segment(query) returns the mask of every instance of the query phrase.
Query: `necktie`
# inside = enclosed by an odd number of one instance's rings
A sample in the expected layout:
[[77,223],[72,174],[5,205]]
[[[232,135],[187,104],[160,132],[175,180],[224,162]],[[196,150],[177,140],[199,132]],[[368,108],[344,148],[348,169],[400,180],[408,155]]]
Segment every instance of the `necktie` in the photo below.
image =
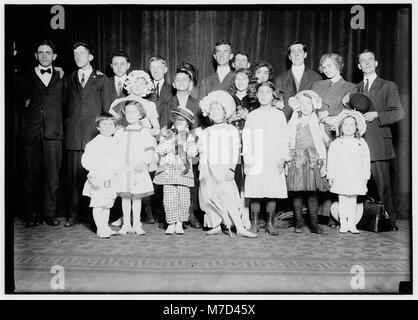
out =
[[83,71],[82,76],[80,83],[82,87],[83,89],[85,85],[85,75]]
[[47,73],[51,74],[51,69],[40,69],[40,73],[42,74]]
[[363,87],[363,92],[368,92],[369,90],[369,79],[366,79],[365,83]]
[[122,91],[122,82],[120,79],[117,86],[117,95],[120,96]]
[[159,81],[156,85],[156,91],[157,101],[159,98]]

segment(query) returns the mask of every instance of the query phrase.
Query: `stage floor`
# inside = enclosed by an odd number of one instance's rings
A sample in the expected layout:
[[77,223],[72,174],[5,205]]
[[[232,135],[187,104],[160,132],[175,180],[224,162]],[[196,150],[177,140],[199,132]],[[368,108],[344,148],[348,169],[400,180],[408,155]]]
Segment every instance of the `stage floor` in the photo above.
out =
[[155,225],[144,225],[146,236],[130,235],[113,237],[109,239],[99,239],[86,225],[78,225],[72,228],[41,226],[26,229],[23,222],[16,220],[15,225],[15,281],[17,293],[124,293],[155,294],[159,293],[212,294],[229,293],[233,294],[340,293],[360,294],[371,293],[399,293],[400,281],[411,281],[411,244],[409,221],[399,221],[399,231],[378,234],[362,231],[360,235],[339,234],[337,229],[326,228],[330,234],[323,236],[310,233],[306,227],[304,234],[294,234],[293,228],[281,229],[279,237],[272,237],[261,228],[258,239],[248,239],[235,236],[231,238],[223,233],[213,236],[206,236],[202,230],[187,229],[184,236],[168,236]]

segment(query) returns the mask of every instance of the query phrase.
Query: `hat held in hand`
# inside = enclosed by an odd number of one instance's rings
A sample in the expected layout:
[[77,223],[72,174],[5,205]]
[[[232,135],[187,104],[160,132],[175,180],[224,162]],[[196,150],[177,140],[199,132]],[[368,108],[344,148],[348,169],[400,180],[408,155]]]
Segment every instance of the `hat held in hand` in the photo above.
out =
[[372,101],[366,94],[359,92],[350,96],[350,102],[349,100],[350,108],[352,109],[360,112],[364,114],[370,111],[375,111],[375,109],[374,105]]

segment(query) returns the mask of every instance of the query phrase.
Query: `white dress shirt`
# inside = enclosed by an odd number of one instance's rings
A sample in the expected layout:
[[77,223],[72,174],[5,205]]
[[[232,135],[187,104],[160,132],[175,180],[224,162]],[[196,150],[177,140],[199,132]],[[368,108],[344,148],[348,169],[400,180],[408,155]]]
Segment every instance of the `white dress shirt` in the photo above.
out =
[[223,80],[230,71],[230,69],[229,65],[225,65],[227,66],[219,66],[217,67],[217,71],[216,71],[220,80],[221,83]]
[[116,90],[118,90],[119,82],[121,82],[121,92],[118,92],[119,95],[121,93],[123,89],[123,85],[127,77],[127,75],[125,75],[121,77],[119,77],[115,75],[114,78],[114,83]]
[[[35,67],[35,71],[38,76],[42,82],[43,82],[45,86],[49,86],[48,85],[52,77],[52,71],[53,73],[52,66],[47,67],[49,68],[43,68],[45,67],[39,65]],[[45,72],[42,74],[41,73],[41,69],[45,70],[50,69],[51,71],[51,73]]]
[[158,81],[154,81],[154,87],[158,86],[157,85],[158,82],[159,85],[159,89],[158,96],[160,96],[161,90],[164,83],[164,79],[162,79]]
[[302,78],[304,72],[305,66],[303,63],[301,66],[298,66],[292,65],[291,69],[294,79],[299,83],[301,82],[301,78]]
[[366,81],[367,78],[369,80],[368,87],[368,91],[370,91],[370,89],[372,85],[372,84],[377,77],[377,75],[378,74],[374,73],[373,74],[365,76],[364,77],[363,82],[363,86],[365,85]]
[[79,69],[78,71],[78,75],[79,81],[81,84],[81,80],[83,76],[83,72],[84,73],[84,77],[85,85],[87,82],[89,77],[93,71],[93,69],[90,65],[89,68],[85,70]]

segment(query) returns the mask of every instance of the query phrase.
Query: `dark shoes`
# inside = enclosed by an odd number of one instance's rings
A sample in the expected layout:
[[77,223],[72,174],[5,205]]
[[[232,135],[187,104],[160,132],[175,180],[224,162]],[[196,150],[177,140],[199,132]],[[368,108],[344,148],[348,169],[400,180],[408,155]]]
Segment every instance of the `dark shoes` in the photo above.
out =
[[44,218],[43,222],[46,224],[50,226],[58,226],[60,225],[60,221],[57,219],[53,217],[48,217]]
[[34,227],[38,225],[39,223],[39,221],[37,219],[33,218],[26,222],[26,227]]
[[189,223],[192,228],[198,229],[202,228],[202,226],[195,214],[194,212],[191,212],[189,216]]
[[329,234],[324,230],[322,229],[317,225],[314,225],[316,226],[312,226],[310,229],[310,232],[313,233],[325,235]]
[[338,225],[333,218],[331,218],[330,216],[329,221],[327,226],[331,228],[337,228],[338,226]]
[[72,227],[77,224],[78,224],[78,221],[75,219],[69,219],[64,223],[64,227]]
[[391,231],[398,231],[398,226],[394,223],[392,223],[391,226]]

